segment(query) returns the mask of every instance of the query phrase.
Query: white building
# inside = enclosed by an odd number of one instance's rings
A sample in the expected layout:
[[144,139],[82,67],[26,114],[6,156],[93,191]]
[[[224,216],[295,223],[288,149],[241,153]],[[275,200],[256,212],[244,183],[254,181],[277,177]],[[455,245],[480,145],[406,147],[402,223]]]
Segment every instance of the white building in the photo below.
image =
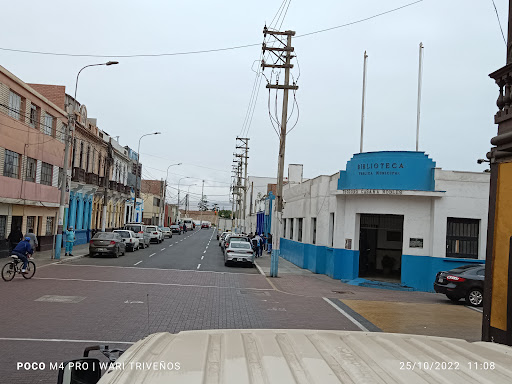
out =
[[436,167],[435,162],[422,152],[372,152],[357,154],[347,163],[346,170],[330,176],[321,176],[284,189],[283,234],[280,245],[281,256],[301,267],[339,279],[352,280],[353,284],[376,284],[367,280],[376,280],[399,283],[403,286],[422,291],[432,291],[435,276],[438,271],[451,269],[459,265],[484,262],[486,246],[489,187],[489,173],[446,171]]

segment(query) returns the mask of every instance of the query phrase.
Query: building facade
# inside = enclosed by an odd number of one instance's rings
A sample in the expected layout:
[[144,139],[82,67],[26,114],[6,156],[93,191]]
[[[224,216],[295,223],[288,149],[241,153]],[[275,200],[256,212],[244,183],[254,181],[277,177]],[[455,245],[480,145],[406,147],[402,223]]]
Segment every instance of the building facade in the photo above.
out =
[[143,202],[143,213],[142,215],[144,224],[149,225],[159,225],[161,210],[162,209],[161,204],[165,182],[162,180],[147,180],[143,179],[141,183],[141,194]]
[[39,239],[39,250],[52,249],[53,239],[57,229],[58,211],[60,200],[61,171],[64,164],[64,130],[67,123],[67,115],[63,108],[0,66],[0,256],[8,256],[6,238],[12,230],[19,227],[24,235],[31,228]]
[[141,174],[142,164],[139,163],[137,169],[137,162],[138,154],[133,150],[127,146],[125,148],[128,152],[128,156],[130,160],[128,168],[127,180],[127,184],[130,188],[130,197],[127,203],[127,222],[142,222],[142,215],[143,201],[140,197],[136,200],[134,213],[134,204],[136,193],[140,189],[141,181]]
[[320,176],[284,190],[284,206],[280,248],[281,256],[301,267],[360,285],[378,284],[382,281],[398,284],[405,288],[424,291],[432,291],[436,272],[443,270],[448,270],[460,265],[484,262],[485,258],[489,184],[489,173],[446,171],[436,167],[435,162],[422,152],[373,152],[357,154],[348,162],[345,170],[331,176]]

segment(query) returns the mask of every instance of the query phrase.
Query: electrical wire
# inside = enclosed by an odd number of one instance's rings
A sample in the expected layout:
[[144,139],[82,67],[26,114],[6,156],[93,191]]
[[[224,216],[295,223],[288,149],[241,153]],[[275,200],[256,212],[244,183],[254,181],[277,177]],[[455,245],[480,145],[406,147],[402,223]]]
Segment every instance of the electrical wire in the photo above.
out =
[[504,34],[503,30],[499,16],[494,0],[492,0],[493,5],[494,7],[498,22],[499,26],[505,45],[507,45],[507,43]]

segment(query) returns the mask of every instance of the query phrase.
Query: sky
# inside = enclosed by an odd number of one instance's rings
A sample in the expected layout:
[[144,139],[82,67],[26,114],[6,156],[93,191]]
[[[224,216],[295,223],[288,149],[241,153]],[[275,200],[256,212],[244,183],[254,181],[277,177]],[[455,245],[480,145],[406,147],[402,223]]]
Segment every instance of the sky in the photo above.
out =
[[[249,107],[261,52],[263,25],[270,24],[284,1],[169,1],[93,0],[82,2],[32,0],[28,2],[8,2],[2,5],[2,22],[0,48],[73,54],[106,55],[110,57],[76,57],[32,54],[0,50],[0,64],[27,83],[66,85],[66,92],[73,95],[76,74],[85,65],[118,60],[120,65],[88,68],[81,73],[77,93],[77,100],[87,106],[89,117],[96,118],[99,127],[135,150],[142,134],[161,130],[161,135],[143,137],[140,150],[144,178],[165,179],[168,166],[177,162],[183,165],[169,167],[168,202],[176,202],[178,182],[182,191],[191,190],[191,208],[196,208],[204,179],[204,193],[210,201],[229,208],[229,184],[237,134],[250,137],[248,175],[276,177],[279,140],[269,119],[269,105],[274,112],[275,92],[269,96],[265,76],[256,88],[254,110]],[[415,150],[419,43],[424,44],[419,151],[425,151],[442,169],[481,172],[486,166],[475,163],[490,149],[489,141],[497,132],[493,119],[499,89],[487,75],[505,64],[506,50],[492,1],[425,0],[399,10],[356,24],[302,37],[300,35],[357,21],[406,5],[415,0],[366,0],[350,1],[328,0],[285,0],[288,10],[277,18],[282,30],[297,31],[291,43],[295,49],[293,74],[299,87],[289,124],[297,124],[287,136],[285,163],[303,164],[305,178],[333,174],[345,168],[346,162],[359,151],[360,137],[363,55],[366,49],[368,58],[365,116],[364,151],[397,150]],[[250,45],[258,45],[237,49],[195,54],[128,58],[123,55],[187,52]],[[494,0],[506,35],[507,31],[507,0]],[[251,125],[244,124],[248,108],[252,114]],[[278,105],[282,102],[281,90],[278,95]],[[269,79],[270,69],[263,72]]]

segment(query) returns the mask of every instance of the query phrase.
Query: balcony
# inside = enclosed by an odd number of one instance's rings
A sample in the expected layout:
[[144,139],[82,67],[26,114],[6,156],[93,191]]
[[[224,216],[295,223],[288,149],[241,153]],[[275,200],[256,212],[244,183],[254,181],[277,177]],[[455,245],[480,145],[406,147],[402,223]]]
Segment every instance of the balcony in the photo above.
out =
[[117,183],[114,181],[109,181],[109,189],[112,190],[116,190],[117,188]]
[[127,185],[125,185],[124,188],[124,193],[127,194],[131,194],[131,187]]
[[79,182],[85,182],[86,180],[86,174],[85,170],[81,169],[77,167],[74,167],[72,173],[72,181]]
[[104,182],[105,178],[101,176],[99,177],[98,178],[98,186],[102,187],[104,186]]
[[86,176],[86,182],[87,184],[98,185],[99,177],[97,174],[93,173],[87,173]]
[[124,191],[124,187],[123,184],[119,183],[116,183],[116,189],[119,193],[120,192]]

